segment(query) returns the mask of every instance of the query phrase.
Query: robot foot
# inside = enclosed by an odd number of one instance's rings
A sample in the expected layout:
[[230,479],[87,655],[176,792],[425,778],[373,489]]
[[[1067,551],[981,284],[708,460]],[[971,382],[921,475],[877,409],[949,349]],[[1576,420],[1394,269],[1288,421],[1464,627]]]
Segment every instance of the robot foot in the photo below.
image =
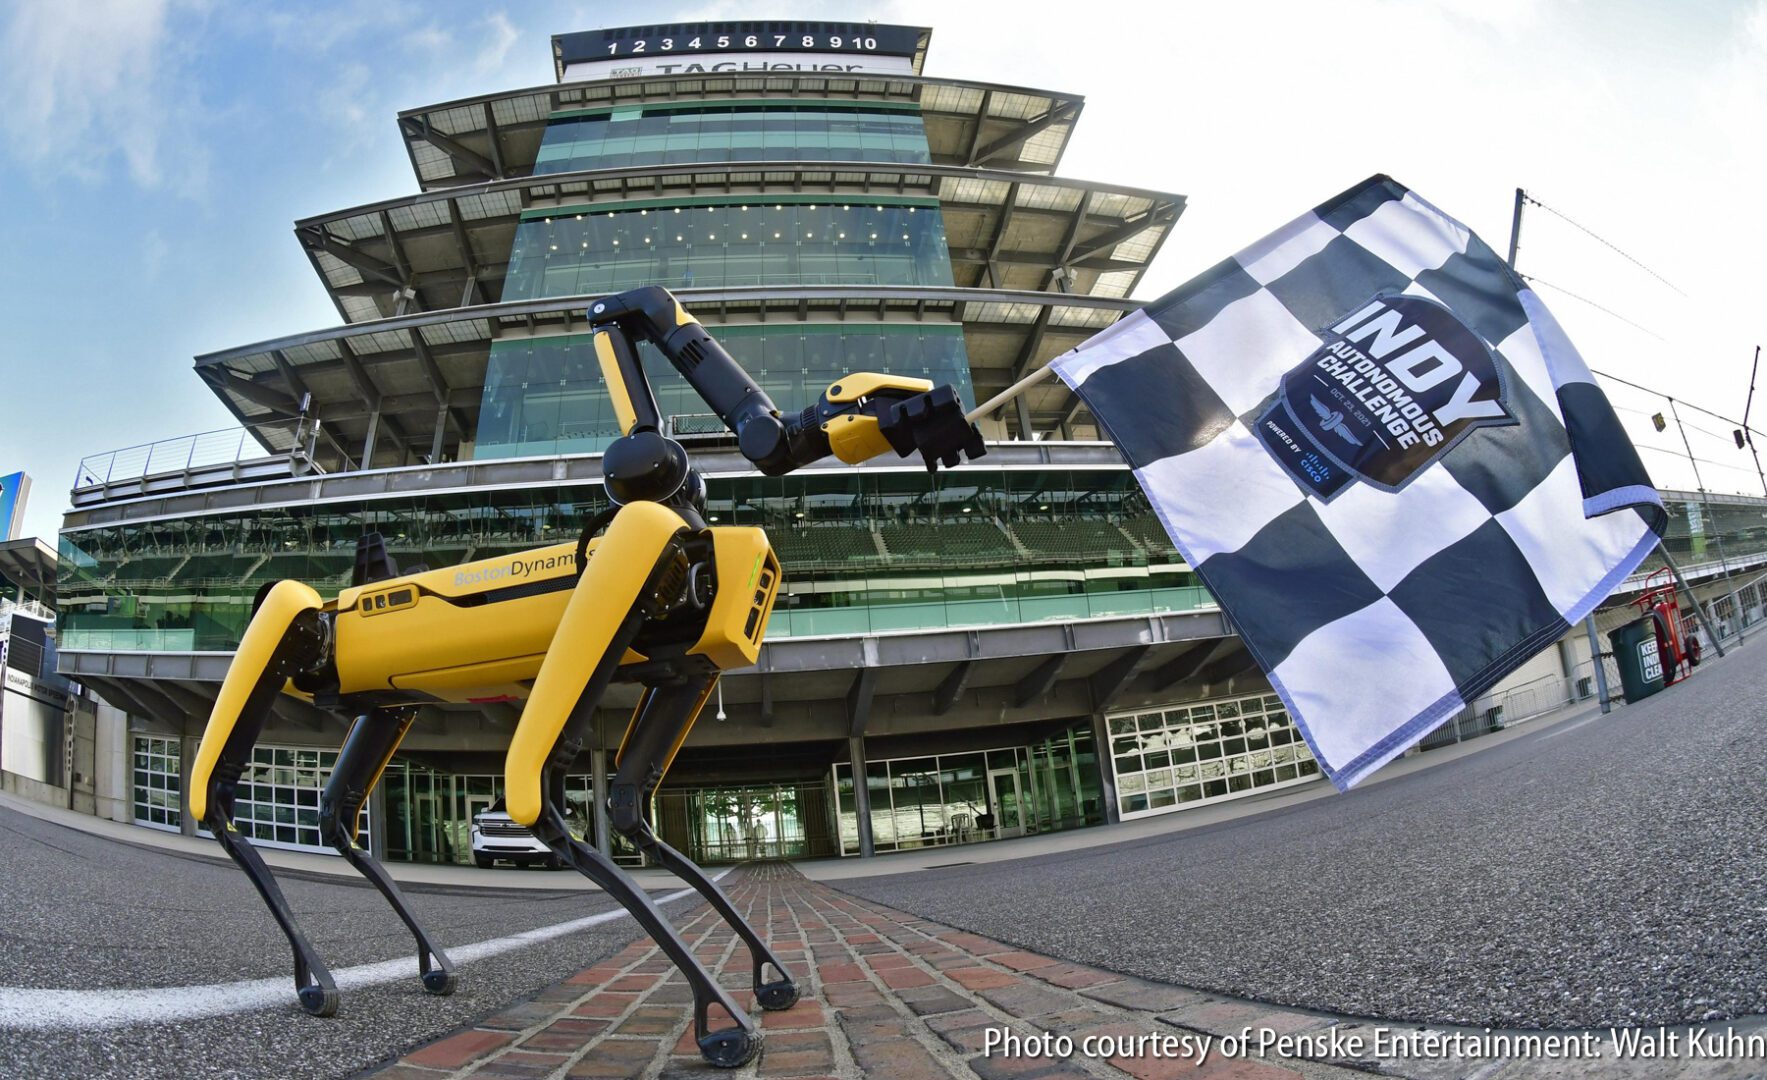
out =
[[765,1011],[781,1011],[789,1009],[799,1001],[799,989],[790,979],[755,986],[754,991],[758,1003]]
[[340,999],[339,992],[333,987],[311,984],[298,989],[297,995],[302,1008],[308,1014],[319,1017],[330,1017],[336,1013]]
[[711,1033],[698,1040],[702,1055],[711,1065],[721,1068],[737,1068],[753,1060],[761,1050],[762,1036],[758,1030],[747,1030],[737,1027]]

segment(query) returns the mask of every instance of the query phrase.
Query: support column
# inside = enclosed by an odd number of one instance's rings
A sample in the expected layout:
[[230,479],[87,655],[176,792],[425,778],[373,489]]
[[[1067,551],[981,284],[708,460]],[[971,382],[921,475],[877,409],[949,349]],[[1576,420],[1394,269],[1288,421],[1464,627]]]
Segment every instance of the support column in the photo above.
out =
[[[179,775],[181,796],[180,801],[180,833],[186,836],[195,836],[197,832],[197,823],[190,813],[188,794],[191,789],[191,776],[197,744],[196,739],[181,735],[179,739],[180,753]],[[130,745],[131,755],[134,747]]]
[[368,420],[367,429],[361,454],[362,469],[367,469],[371,468],[381,417],[381,410],[378,406],[372,410]]
[[1594,675],[1601,714],[1607,714],[1612,710],[1608,698],[1608,688],[1595,621],[1592,613],[1584,619],[1591,650]]
[[593,845],[603,854],[611,857],[611,839],[607,809],[609,780],[608,755],[606,749],[596,748],[591,751],[591,766],[593,809]]
[[1100,776],[1100,786],[1103,803],[1104,819],[1108,825],[1120,822],[1120,816],[1111,744],[1107,721],[1103,713],[1093,713],[1092,718],[1092,728],[1095,745],[1095,754]]
[[852,736],[847,740],[854,781],[854,806],[861,858],[875,856],[866,761],[863,736]]
[[387,859],[387,814],[386,785],[384,775],[381,783],[376,783],[368,797],[369,829],[369,852],[372,857],[383,862]]
[[445,399],[438,399],[439,403],[434,434],[432,440],[429,464],[434,465],[439,464],[445,439],[448,420],[448,407]]
[[1033,427],[1031,414],[1026,397],[1021,394],[1013,400],[1018,427],[1018,440],[1029,442],[1033,437]]

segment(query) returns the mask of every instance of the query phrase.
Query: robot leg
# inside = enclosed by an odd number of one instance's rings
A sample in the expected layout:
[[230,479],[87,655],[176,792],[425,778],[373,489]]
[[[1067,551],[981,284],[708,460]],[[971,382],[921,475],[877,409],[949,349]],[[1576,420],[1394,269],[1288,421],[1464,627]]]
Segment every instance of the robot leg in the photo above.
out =
[[249,625],[228,672],[200,744],[186,797],[193,816],[211,830],[231,859],[247,875],[286,936],[294,953],[294,981],[300,1005],[311,1014],[328,1017],[336,1012],[339,995],[330,972],[303,933],[269,869],[248,839],[234,827],[232,820],[238,782],[249,763],[251,752],[275,699],[291,675],[323,658],[326,638],[318,618],[321,600],[313,589],[296,581],[281,581],[270,590]]
[[353,843],[361,808],[415,718],[415,709],[375,709],[353,721],[320,802],[320,827],[322,836],[360,873],[376,887],[412,933],[418,948],[418,964],[421,982],[428,993],[445,996],[454,992],[457,977],[453,963],[420,925],[399,888],[378,861]]
[[[526,826],[564,861],[603,888],[634,917],[682,973],[695,995],[695,1035],[703,1056],[714,1066],[733,1068],[752,1060],[760,1050],[761,1034],[744,1010],[718,985],[645,892],[616,863],[570,834],[561,810],[563,775],[582,748],[586,724],[656,599],[685,586],[685,561],[675,537],[685,526],[679,516],[655,503],[633,502],[620,509],[580,577],[540,669],[510,745],[506,763],[506,805],[513,820]],[[727,1013],[736,1026],[715,1031],[709,1025],[713,1004]]]
[[[799,991],[785,967],[713,881],[687,857],[657,837],[647,817],[652,795],[719,680],[716,672],[702,680],[662,684],[647,689],[636,710],[617,758],[617,771],[609,790],[610,825],[654,860],[693,886],[749,947],[752,966],[752,987],[759,1005],[770,1011],[787,1010],[798,1001]],[[779,977],[769,980],[765,968],[770,964]]]

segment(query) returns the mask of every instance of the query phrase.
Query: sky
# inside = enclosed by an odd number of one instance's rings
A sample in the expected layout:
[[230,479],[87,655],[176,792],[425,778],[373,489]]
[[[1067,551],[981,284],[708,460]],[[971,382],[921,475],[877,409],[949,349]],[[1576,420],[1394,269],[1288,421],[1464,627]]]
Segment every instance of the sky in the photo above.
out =
[[[0,340],[0,474],[23,468],[34,480],[25,534],[55,535],[78,462],[87,455],[234,425],[192,371],[193,356],[340,322],[291,231],[294,219],[416,192],[395,119],[401,109],[552,81],[549,35],[610,25],[723,17],[869,19],[934,27],[925,73],[1083,94],[1087,102],[1059,174],[1185,194],[1189,204],[1136,295],[1149,301],[1324,199],[1378,171],[1394,176],[1504,250],[1518,186],[1547,206],[1527,208],[1517,258],[1593,368],[1677,397],[1706,489],[1762,494],[1749,453],[1735,449],[1729,424],[1688,407],[1741,417],[1756,345],[1767,342],[1767,216],[1758,197],[1767,171],[1767,0],[1673,4],[1560,0],[1344,0],[1286,3],[809,3],[786,0],[673,4],[410,2],[276,4],[204,0],[12,0],[0,14],[0,305],[7,333]],[[1659,487],[1697,487],[1676,426],[1657,434],[1648,419],[1666,399],[1609,382],[1605,385]],[[1767,401],[1750,422],[1767,431]]]

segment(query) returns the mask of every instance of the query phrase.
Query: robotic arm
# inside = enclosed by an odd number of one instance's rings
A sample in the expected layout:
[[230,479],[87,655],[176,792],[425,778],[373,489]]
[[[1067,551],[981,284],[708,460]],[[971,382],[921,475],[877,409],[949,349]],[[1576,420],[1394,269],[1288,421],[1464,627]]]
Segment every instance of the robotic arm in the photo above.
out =
[[660,418],[632,343],[635,338],[653,343],[738,438],[739,451],[766,475],[782,475],[830,455],[854,465],[893,450],[904,458],[918,451],[930,472],[986,453],[978,430],[965,418],[962,404],[951,386],[936,387],[925,379],[867,372],[851,374],[830,386],[815,405],[794,416],[782,416],[774,402],[667,289],[651,285],[600,300],[589,309],[589,320],[596,329],[596,350],[625,435],[660,429]]

